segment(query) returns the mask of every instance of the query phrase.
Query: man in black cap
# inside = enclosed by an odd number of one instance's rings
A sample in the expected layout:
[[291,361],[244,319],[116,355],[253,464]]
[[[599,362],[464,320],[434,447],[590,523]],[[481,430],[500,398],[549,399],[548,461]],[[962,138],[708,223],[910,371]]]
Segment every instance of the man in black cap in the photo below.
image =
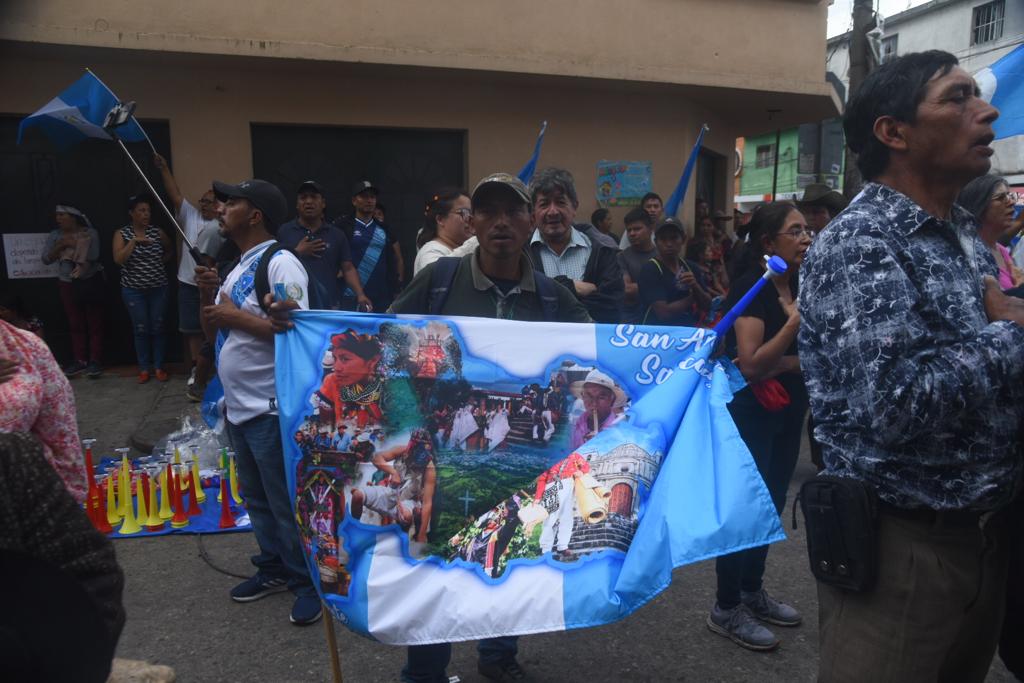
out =
[[[402,283],[404,265],[399,244],[386,225],[378,222],[374,217],[379,191],[370,181],[363,180],[356,183],[351,192],[354,215],[341,218],[338,223],[348,240],[354,264],[366,295],[372,302],[373,310],[384,311],[391,302],[395,293]],[[343,308],[355,309],[356,295],[350,287],[343,293]]]
[[[238,602],[251,602],[273,593],[290,589],[296,596],[289,620],[298,626],[313,623],[321,617],[320,601],[308,575],[302,553],[283,466],[283,452],[276,406],[273,329],[255,293],[255,274],[263,253],[274,244],[274,233],[286,217],[286,202],[276,186],[261,180],[248,180],[234,186],[215,181],[212,188],[222,204],[219,213],[221,233],[239,247],[241,258],[222,283],[214,268],[196,267],[196,280],[203,303],[201,321],[208,341],[219,335],[218,373],[224,388],[227,432],[237,456],[238,474],[246,497],[247,508],[260,551],[252,560],[258,573],[231,590],[231,598]],[[308,308],[308,277],[300,260],[286,249],[272,254],[266,270],[271,291],[282,291],[301,308]]]
[[338,279],[343,279],[349,288],[354,292],[359,310],[372,310],[372,304],[364,293],[357,271],[353,265],[348,240],[340,229],[323,219],[326,205],[322,186],[314,180],[307,180],[298,187],[296,206],[297,217],[281,226],[277,234],[278,241],[297,252],[309,275],[319,283],[325,296],[324,307],[337,310],[341,304],[341,291]]
[[814,183],[806,186],[802,197],[797,203],[798,208],[804,216],[810,229],[817,233],[824,229],[828,223],[847,207],[848,201],[842,194],[834,190],[827,185],[818,183]]

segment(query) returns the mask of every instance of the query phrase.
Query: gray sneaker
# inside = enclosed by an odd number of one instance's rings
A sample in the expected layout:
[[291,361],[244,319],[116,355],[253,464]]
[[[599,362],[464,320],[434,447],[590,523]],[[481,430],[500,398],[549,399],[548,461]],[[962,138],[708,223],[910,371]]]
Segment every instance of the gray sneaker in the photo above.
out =
[[761,590],[753,593],[741,592],[741,600],[753,616],[762,621],[781,626],[797,626],[803,621],[799,612],[791,606],[776,600],[769,596],[765,590]]
[[757,622],[743,604],[731,609],[723,609],[716,603],[709,615],[706,622],[709,629],[713,632],[728,638],[742,647],[757,651],[767,651],[775,649],[779,645],[779,641],[772,632]]

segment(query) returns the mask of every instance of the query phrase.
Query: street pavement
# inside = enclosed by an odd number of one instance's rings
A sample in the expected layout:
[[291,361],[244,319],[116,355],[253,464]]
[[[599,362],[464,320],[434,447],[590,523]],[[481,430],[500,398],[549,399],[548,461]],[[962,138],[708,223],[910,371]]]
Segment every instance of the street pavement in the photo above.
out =
[[[257,550],[251,532],[198,537],[194,535],[116,539],[114,548],[126,575],[125,605],[128,617],[116,656],[171,666],[183,683],[245,680],[281,683],[332,680],[323,623],[297,628],[288,619],[292,596],[283,592],[249,604],[232,603],[227,591],[240,580],[222,572],[248,576],[252,569],[247,559]],[[817,667],[817,610],[815,584],[808,568],[803,527],[790,529],[791,504],[799,484],[814,474],[805,445],[794,476],[784,520],[788,540],[775,544],[769,554],[765,585],[772,594],[791,603],[804,614],[804,624],[795,628],[772,627],[783,643],[774,653],[751,653],[708,631],[704,622],[714,599],[714,561],[706,561],[675,570],[672,585],[645,607],[619,623],[583,630],[522,637],[519,660],[531,681],[587,682],[622,681],[814,681]],[[99,380],[74,379],[81,436],[97,438],[94,453],[108,455],[118,446],[152,443],[155,431],[167,428],[169,415],[195,409],[184,400],[184,378],[176,375],[165,385],[154,381],[140,387],[127,372],[108,372]],[[383,645],[355,635],[338,623],[336,630],[344,678],[350,683],[397,681],[405,649]],[[449,672],[467,683],[487,680],[477,674],[474,643],[456,643]],[[986,682],[1007,683],[1014,680],[996,658]],[[205,549],[209,563],[200,556]]]

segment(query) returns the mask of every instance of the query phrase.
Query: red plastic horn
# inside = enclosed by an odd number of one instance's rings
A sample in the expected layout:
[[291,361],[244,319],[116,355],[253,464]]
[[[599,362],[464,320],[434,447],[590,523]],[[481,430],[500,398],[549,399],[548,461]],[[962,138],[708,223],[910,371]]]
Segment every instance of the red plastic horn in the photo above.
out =
[[187,512],[188,516],[202,515],[202,510],[198,502],[198,494],[199,488],[198,483],[196,480],[194,471],[190,470],[189,477],[190,482],[189,505]]
[[234,528],[236,524],[230,509],[230,497],[227,486],[227,478],[223,473],[220,480],[221,506],[221,511],[219,523],[219,528]]

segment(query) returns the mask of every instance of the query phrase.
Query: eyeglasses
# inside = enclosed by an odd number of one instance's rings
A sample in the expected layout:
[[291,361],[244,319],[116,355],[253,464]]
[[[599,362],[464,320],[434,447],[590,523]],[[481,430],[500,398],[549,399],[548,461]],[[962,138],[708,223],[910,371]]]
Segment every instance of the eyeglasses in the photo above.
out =
[[1001,202],[1007,202],[1016,204],[1020,198],[1020,194],[1010,191],[998,193],[992,196],[992,201]]
[[806,236],[812,239],[815,237],[815,232],[807,227],[802,229],[796,229],[777,233],[777,235],[785,235],[793,239],[799,239],[804,236]]
[[458,209],[454,209],[450,211],[451,214],[455,214],[459,216],[465,220],[469,220],[472,214],[472,210],[468,208],[460,208]]

